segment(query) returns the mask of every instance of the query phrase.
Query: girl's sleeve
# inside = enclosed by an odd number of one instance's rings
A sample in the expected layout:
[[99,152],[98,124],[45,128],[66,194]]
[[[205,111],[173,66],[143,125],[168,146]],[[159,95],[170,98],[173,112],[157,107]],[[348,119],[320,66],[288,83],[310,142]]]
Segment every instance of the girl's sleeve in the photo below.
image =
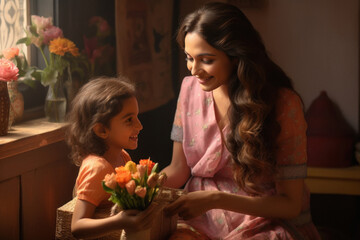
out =
[[78,177],[77,182],[77,198],[83,200],[87,201],[97,206],[105,199],[109,198],[109,194],[105,192],[102,186],[102,181],[106,174],[113,172],[110,166],[110,170],[108,166],[103,164],[101,160],[99,161],[90,161],[80,168]]
[[301,178],[306,178],[307,174],[307,150],[306,133],[307,125],[304,117],[303,106],[301,99],[295,92],[288,90],[280,90],[280,97],[277,106],[277,120],[280,125],[281,129],[280,133],[277,139],[277,144],[278,148],[276,154],[277,165],[279,170],[278,179],[281,180],[285,180]]

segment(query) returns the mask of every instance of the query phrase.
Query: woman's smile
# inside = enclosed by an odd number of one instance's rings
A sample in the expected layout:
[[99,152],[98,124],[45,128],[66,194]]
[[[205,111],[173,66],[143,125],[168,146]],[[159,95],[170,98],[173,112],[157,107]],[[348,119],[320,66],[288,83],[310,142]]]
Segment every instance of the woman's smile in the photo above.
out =
[[224,52],[217,49],[208,44],[199,34],[195,32],[191,32],[186,34],[185,41],[185,51],[187,63],[187,67],[193,76],[196,76],[201,86],[204,91],[211,91],[223,85],[227,85],[228,80],[233,72],[235,65],[230,59]]

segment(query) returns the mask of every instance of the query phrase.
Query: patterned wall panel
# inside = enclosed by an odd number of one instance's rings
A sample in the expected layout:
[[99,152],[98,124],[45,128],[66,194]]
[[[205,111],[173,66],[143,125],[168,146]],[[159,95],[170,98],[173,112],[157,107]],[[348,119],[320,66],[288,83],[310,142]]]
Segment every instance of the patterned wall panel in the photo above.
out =
[[[12,47],[16,45],[17,40],[25,36],[24,28],[27,24],[27,0],[0,0],[0,51],[7,48]],[[26,46],[23,44],[18,46],[26,55]]]

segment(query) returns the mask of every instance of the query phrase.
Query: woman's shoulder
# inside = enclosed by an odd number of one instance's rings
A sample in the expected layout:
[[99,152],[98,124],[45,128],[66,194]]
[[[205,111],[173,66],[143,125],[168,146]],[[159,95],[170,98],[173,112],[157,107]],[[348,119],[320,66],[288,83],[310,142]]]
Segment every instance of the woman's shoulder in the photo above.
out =
[[304,107],[301,98],[298,93],[297,93],[293,90],[285,88],[281,88],[278,93],[278,97],[276,105],[276,110],[277,120],[283,122],[285,122],[291,119],[296,120],[295,122],[300,122],[298,121],[304,122]]
[[280,99],[284,99],[298,101],[296,100],[300,100],[300,97],[298,93],[291,89],[287,88],[280,88],[278,91],[279,100]]
[[186,89],[197,87],[198,83],[196,79],[196,77],[192,76],[187,76],[183,78],[181,85],[182,91],[184,91]]
[[303,106],[303,103],[299,94],[294,91],[294,90],[286,88],[280,88],[278,91],[278,97],[276,105],[277,105],[277,109],[282,109],[301,108],[302,110]]

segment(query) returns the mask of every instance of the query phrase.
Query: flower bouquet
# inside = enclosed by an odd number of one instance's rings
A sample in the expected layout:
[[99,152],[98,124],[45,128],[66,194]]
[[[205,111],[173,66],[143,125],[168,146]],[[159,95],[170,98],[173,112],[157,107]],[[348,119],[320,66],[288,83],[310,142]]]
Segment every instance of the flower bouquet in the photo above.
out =
[[127,162],[125,166],[120,166],[115,169],[116,173],[107,174],[102,182],[102,185],[105,191],[111,194],[109,200],[118,205],[123,210],[131,209],[144,210],[151,204],[155,197],[159,192],[159,190],[167,176],[164,174],[158,174],[158,163],[151,162],[150,158],[140,160],[138,165],[131,161]]
[[[72,85],[72,72],[79,72],[85,74],[86,65],[88,65],[87,59],[81,57],[79,51],[74,42],[64,37],[61,29],[53,25],[51,17],[47,18],[41,16],[33,15],[31,17],[31,25],[26,27],[26,37],[18,40],[17,44],[35,45],[39,49],[44,61],[45,68],[41,70],[36,69],[40,74],[37,75],[43,86],[48,87],[48,91],[45,103],[45,114],[49,121],[56,122],[63,122],[65,117],[67,101],[66,98],[69,92],[65,93],[64,85]],[[34,71],[30,67],[28,75]]]
[[[111,194],[109,201],[111,201],[122,210],[132,209],[136,209],[141,211],[146,209],[153,201],[155,197],[159,194],[162,185],[166,177],[166,174],[157,174],[158,164],[153,162],[149,159],[141,159],[137,165],[132,161],[127,162],[125,165],[115,168],[116,173],[107,174],[102,182],[102,185],[105,191]],[[136,240],[134,239],[151,240],[151,229],[144,229],[136,232],[129,232],[123,231],[120,239],[123,240]]]

